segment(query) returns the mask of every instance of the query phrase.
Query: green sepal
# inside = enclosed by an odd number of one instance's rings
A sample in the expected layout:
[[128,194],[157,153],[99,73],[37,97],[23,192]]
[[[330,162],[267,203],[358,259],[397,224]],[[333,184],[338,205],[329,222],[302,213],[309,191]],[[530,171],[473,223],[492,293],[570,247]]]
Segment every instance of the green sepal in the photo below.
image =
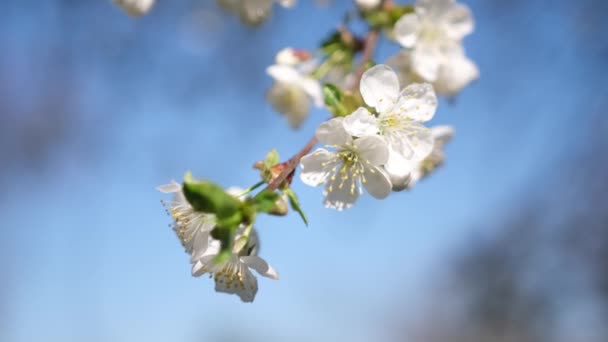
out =
[[279,194],[271,190],[263,190],[256,195],[253,199],[253,204],[256,208],[256,212],[260,212],[269,213],[275,208],[275,204],[279,198]]
[[227,193],[219,186],[211,182],[203,180],[195,180],[189,172],[184,177],[183,189],[184,195],[188,201],[196,211],[215,214],[218,220],[237,220],[242,203],[238,199]]
[[280,162],[280,158],[278,153],[276,149],[272,149],[266,156],[265,160],[264,161],[264,165],[266,169],[269,169]]
[[294,191],[290,188],[287,188],[283,190],[283,194],[287,195],[291,208],[299,213],[300,216],[306,225],[308,226],[308,220],[306,215],[301,207],[297,196]]

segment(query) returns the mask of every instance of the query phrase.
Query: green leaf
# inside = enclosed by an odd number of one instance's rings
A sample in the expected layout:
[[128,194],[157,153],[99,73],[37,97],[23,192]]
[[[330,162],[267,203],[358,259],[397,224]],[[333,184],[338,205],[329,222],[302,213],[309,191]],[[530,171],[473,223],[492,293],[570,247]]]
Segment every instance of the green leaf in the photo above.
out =
[[184,178],[183,191],[186,198],[195,210],[203,212],[215,214],[219,220],[237,220],[240,213],[241,203],[238,199],[227,193],[219,186],[211,182],[203,180],[195,180],[189,172]]
[[330,112],[336,117],[345,116],[349,114],[346,109],[342,103],[343,95],[342,91],[337,87],[330,83],[328,83],[323,86],[323,90],[324,100],[327,107]]
[[288,189],[283,190],[283,193],[287,195],[290,204],[293,210],[297,211],[302,219],[307,226],[308,224],[308,220],[299,203],[299,201],[295,193],[291,188],[286,188]]
[[265,168],[269,169],[270,168],[280,162],[280,158],[278,153],[276,149],[272,149],[266,156],[264,163]]
[[253,199],[254,204],[257,212],[270,213],[274,209],[276,201],[279,199],[279,194],[273,191],[269,190],[263,190],[256,195]]
[[211,236],[216,240],[220,241],[220,252],[216,258],[214,262],[221,263],[226,261],[231,256],[234,239],[236,232],[238,228],[238,225],[234,226],[223,226],[217,225],[211,232]]

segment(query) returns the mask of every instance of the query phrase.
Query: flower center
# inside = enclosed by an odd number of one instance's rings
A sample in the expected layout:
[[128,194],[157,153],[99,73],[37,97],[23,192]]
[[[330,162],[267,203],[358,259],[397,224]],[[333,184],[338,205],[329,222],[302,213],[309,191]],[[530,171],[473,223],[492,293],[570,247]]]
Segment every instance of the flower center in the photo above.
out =
[[437,25],[430,23],[426,23],[422,28],[419,34],[419,39],[428,42],[438,42],[445,39],[445,33],[443,29]]

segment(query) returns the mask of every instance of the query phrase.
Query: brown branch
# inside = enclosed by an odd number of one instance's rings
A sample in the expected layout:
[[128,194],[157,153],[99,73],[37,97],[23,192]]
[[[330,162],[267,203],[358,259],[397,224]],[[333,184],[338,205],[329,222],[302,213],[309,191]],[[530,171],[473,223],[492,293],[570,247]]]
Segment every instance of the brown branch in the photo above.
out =
[[[303,148],[287,161],[280,164],[282,166],[282,170],[277,177],[272,180],[266,188],[266,190],[275,190],[279,188],[284,181],[288,180],[288,183],[291,183],[291,179],[302,157],[309,153],[317,142],[317,139],[314,135]],[[356,81],[352,90],[357,89],[361,78],[366,69],[366,66],[373,56],[379,36],[379,31],[376,29],[371,29],[364,40],[364,47],[362,60],[356,72]]]

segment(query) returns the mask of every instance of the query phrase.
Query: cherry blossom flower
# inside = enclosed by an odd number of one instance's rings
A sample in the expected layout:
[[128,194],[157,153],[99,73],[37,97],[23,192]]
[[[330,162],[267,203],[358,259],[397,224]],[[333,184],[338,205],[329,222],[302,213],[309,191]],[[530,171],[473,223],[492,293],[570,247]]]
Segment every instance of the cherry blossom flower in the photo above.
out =
[[417,163],[425,158],[430,154],[433,147],[433,140],[430,130],[422,124],[434,116],[437,106],[437,100],[431,84],[411,84],[401,91],[397,74],[389,67],[385,65],[378,65],[371,68],[364,73],[361,80],[360,91],[365,103],[377,111],[378,117],[374,116],[364,107],[359,108],[352,114],[344,119],[344,127],[349,134],[356,137],[361,137],[378,134],[385,139],[389,153],[387,162],[384,166],[390,177],[393,184],[399,184],[407,181],[407,177]]
[[391,184],[388,176],[381,167],[388,161],[388,149],[385,142],[381,137],[374,135],[365,136],[354,140],[346,131],[344,127],[344,118],[334,118],[320,125],[316,131],[316,136],[319,141],[336,151],[319,148],[301,159],[301,178],[304,183],[311,186],[317,186],[325,183],[324,197],[324,206],[338,210],[348,209],[355,203],[359,195],[363,194],[362,186],[375,198],[382,199],[388,196],[391,190]]
[[[460,41],[474,30],[474,24],[471,12],[468,7],[453,0],[418,0],[415,6],[415,12],[402,16],[395,25],[393,32],[396,40],[403,46],[411,50],[411,69],[424,80],[430,82],[436,82],[444,73],[443,78],[454,77],[454,69],[459,67],[456,63],[463,63],[464,53]],[[455,57],[461,59],[454,62]]]
[[[217,264],[215,260],[220,250],[220,243],[216,240],[210,239],[209,248],[203,253],[196,256],[193,260],[192,275],[198,277],[207,273],[214,278],[216,291],[225,293],[238,295],[243,302],[253,302],[258,289],[257,279],[250,269],[255,270],[258,274],[271,279],[278,279],[278,272],[263,259],[257,255],[257,248],[254,244],[256,239],[254,229],[249,237],[249,243],[243,247],[236,244],[229,259],[225,263]],[[236,238],[237,241],[243,236],[240,234]]]

